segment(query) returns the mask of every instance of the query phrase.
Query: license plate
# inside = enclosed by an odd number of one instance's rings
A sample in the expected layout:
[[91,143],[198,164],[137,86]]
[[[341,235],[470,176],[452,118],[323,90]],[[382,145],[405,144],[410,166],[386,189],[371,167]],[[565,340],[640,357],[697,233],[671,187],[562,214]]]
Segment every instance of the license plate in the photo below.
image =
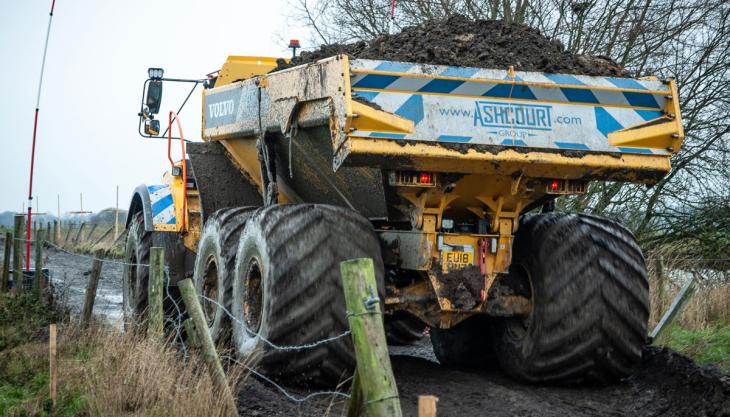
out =
[[453,251],[447,251],[443,253],[443,259],[442,263],[446,270],[459,269],[464,268],[473,264],[473,254],[469,252]]

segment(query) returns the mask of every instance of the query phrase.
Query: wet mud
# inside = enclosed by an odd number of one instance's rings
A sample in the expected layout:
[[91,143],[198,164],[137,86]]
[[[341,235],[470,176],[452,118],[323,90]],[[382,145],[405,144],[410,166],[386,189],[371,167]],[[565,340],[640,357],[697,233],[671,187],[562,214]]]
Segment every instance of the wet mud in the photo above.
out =
[[608,57],[580,55],[567,51],[560,41],[549,39],[537,30],[526,25],[495,20],[472,20],[462,15],[455,15],[445,20],[436,20],[403,29],[400,33],[381,36],[369,42],[325,45],[313,51],[304,51],[289,64],[281,60],[275,71],[294,66],[312,62],[339,54],[346,54],[353,58],[376,59],[427,64],[500,69],[507,69],[511,66],[520,71],[532,71],[600,76],[630,76],[621,67]]
[[[710,367],[700,367],[685,357],[666,349],[647,347],[636,375],[623,382],[607,386],[550,387],[520,383],[498,370],[484,370],[441,366],[434,358],[429,341],[427,337],[416,346],[391,348],[391,360],[396,378],[404,417],[418,417],[417,403],[419,395],[434,395],[438,397],[438,417],[710,417],[730,417],[730,377]],[[308,401],[302,404],[294,403],[262,382],[252,381],[240,392],[241,416],[315,416],[343,414],[344,401],[327,398]],[[306,392],[293,391],[300,395]]]
[[482,275],[478,266],[470,266],[465,268],[453,270],[446,274],[442,274],[440,280],[442,284],[442,295],[449,299],[452,304],[457,308],[464,309],[471,309],[477,306],[480,299],[480,294],[484,286],[484,280]]

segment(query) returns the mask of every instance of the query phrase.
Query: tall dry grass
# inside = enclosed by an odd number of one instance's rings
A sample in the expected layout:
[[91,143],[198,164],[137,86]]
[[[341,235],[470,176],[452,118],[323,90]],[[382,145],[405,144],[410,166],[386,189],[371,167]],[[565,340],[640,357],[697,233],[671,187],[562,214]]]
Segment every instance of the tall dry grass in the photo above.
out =
[[651,304],[650,327],[656,325],[682,288],[693,276],[696,282],[696,291],[676,320],[683,327],[689,330],[698,330],[705,329],[716,323],[730,324],[730,260],[708,260],[683,258],[674,256],[672,248],[667,248],[647,255],[647,263],[650,284]]
[[[62,353],[59,370],[59,389],[80,391],[84,402],[84,413],[90,416],[118,417],[147,416],[175,416],[206,417],[231,416],[226,399],[212,381],[206,367],[195,353],[186,359],[181,352],[159,341],[146,338],[120,334],[115,330],[97,327],[89,329],[83,329],[76,326],[67,326],[60,330],[59,348]],[[235,385],[243,382],[241,368],[230,368],[228,374],[232,392],[237,392]]]

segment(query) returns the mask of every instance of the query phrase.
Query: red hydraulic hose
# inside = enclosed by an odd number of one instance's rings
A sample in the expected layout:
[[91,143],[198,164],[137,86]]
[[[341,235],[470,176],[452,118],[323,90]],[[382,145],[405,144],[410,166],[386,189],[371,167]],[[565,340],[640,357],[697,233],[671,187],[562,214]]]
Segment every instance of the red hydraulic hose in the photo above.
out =
[[[30,268],[30,261],[32,221],[32,197],[33,185],[34,163],[36,143],[37,130],[39,111],[39,105],[44,71],[51,25],[55,6],[55,0],[53,0],[50,11],[42,60],[36,105],[34,119],[34,124],[32,142],[31,157],[29,181],[28,206],[27,214],[26,237],[26,249],[25,268],[27,272]],[[36,243],[41,245],[41,242]]]

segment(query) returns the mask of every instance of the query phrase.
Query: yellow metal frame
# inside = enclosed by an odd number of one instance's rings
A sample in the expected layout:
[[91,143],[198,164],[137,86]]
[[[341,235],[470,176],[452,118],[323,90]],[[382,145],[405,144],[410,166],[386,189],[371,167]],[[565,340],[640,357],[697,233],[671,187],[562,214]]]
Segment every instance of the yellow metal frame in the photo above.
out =
[[675,80],[669,80],[670,93],[667,97],[667,103],[664,110],[665,116],[655,120],[651,120],[643,124],[614,132],[608,134],[608,143],[613,146],[648,148],[665,149],[671,153],[675,153],[679,151],[684,138],[684,132],[681,114],[680,112],[678,91]]
[[350,126],[358,130],[373,131],[395,133],[413,133],[415,129],[414,123],[410,120],[374,108],[365,104],[355,101],[350,101],[352,110],[352,113]]
[[229,84],[233,82],[250,78],[254,76],[266,74],[277,67],[277,58],[269,57],[241,56],[229,56],[219,72],[216,82],[216,86],[221,86]]
[[[170,172],[166,172],[163,177],[163,182],[168,185],[173,201],[173,205],[175,210],[176,220],[176,224],[153,224],[154,230],[166,232],[175,232],[183,234],[183,242],[186,247],[192,251],[196,250],[202,227],[202,219],[200,215],[200,204],[198,190],[187,190],[186,194],[183,188],[186,186],[185,181],[181,176],[173,176]],[[176,167],[182,167],[182,161],[176,163]],[[184,195],[187,194],[186,204],[183,204]],[[183,227],[183,215],[185,219],[185,230]]]
[[671,167],[668,155],[626,154],[615,155],[587,153],[577,156],[557,152],[541,151],[519,152],[513,149],[505,149],[498,152],[480,151],[474,148],[454,149],[441,146],[437,143],[415,142],[404,147],[392,140],[386,139],[351,137],[346,148],[347,158],[359,161],[366,158],[375,161],[373,165],[379,164],[384,165],[390,160],[394,160],[405,169],[411,169],[431,171],[500,175],[507,173],[520,172],[527,177],[577,179],[593,176],[600,176],[608,180],[619,180],[651,184],[670,171]]

